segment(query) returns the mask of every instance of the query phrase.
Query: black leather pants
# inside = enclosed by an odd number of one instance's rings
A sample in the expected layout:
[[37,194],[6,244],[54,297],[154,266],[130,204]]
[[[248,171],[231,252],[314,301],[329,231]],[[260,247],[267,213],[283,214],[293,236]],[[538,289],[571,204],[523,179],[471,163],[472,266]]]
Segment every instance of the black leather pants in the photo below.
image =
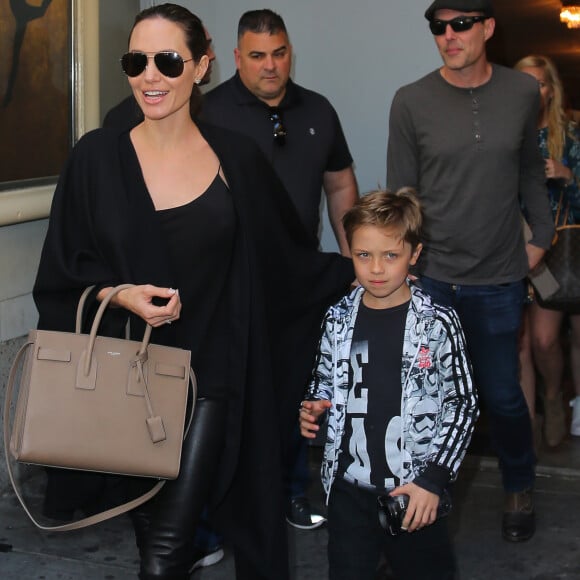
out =
[[139,579],[144,580],[162,579],[167,580],[188,580],[193,562],[194,536],[201,512],[206,505],[213,486],[219,460],[223,446],[227,401],[214,398],[199,398],[196,404],[192,425],[183,445],[180,473],[176,480],[168,481],[156,497],[131,513],[141,560]]

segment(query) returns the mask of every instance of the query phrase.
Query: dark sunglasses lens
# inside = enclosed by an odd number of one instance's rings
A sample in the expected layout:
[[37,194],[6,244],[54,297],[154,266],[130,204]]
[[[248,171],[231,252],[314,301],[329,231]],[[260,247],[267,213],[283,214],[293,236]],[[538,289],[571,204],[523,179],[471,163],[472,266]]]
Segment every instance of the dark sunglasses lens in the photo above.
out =
[[466,31],[471,29],[475,23],[475,20],[470,18],[460,19],[462,18],[458,18],[451,21],[450,24],[454,32],[461,32]]
[[145,70],[147,63],[147,56],[142,53],[127,53],[122,56],[121,61],[121,65],[124,72],[127,76],[131,77],[135,77],[141,74]]
[[470,30],[477,20],[470,18],[457,18],[449,21],[437,20],[430,21],[429,26],[432,34],[437,36],[445,34],[447,25],[449,24],[454,32],[461,32]]
[[172,52],[163,52],[155,54],[154,58],[155,64],[160,73],[165,76],[173,78],[178,77],[183,73],[184,67],[184,61],[178,53]]
[[[165,76],[174,78],[179,76],[183,73],[184,67],[184,61],[178,53],[172,52],[163,52],[155,54],[154,58],[155,64],[160,73]],[[148,58],[146,54],[138,52],[128,52],[121,59],[122,68],[126,75],[130,77],[135,77],[143,73],[147,65]]]
[[432,33],[432,34],[437,36],[440,35],[444,34],[446,29],[447,23],[440,20],[433,20],[429,22],[429,26]]

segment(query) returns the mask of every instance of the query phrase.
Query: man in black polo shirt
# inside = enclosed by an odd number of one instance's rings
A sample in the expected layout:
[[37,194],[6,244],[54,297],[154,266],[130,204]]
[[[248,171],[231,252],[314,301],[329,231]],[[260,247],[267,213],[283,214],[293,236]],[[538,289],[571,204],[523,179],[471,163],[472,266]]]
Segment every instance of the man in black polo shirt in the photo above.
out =
[[312,233],[318,236],[319,230],[321,191],[325,192],[331,224],[342,254],[348,255],[348,248],[344,236],[341,221],[343,215],[354,203],[358,196],[357,187],[352,167],[352,159],[336,111],[325,97],[296,84],[289,78],[292,61],[292,50],[284,23],[280,16],[269,10],[255,10],[243,13],[238,26],[238,45],[234,52],[237,70],[235,75],[205,95],[202,107],[202,118],[212,123],[238,131],[253,138],[271,162],[293,201],[303,222]]
[[[287,190],[305,227],[317,238],[319,233],[321,194],[325,192],[329,217],[341,254],[350,255],[341,219],[359,197],[352,165],[352,159],[336,111],[325,97],[296,84],[289,78],[292,61],[292,50],[284,22],[280,16],[268,9],[249,11],[243,14],[238,24],[238,45],[234,52],[237,71],[235,75],[205,95],[202,106],[202,118],[214,124],[238,131],[253,138],[270,161]],[[314,529],[324,524],[326,518],[312,512],[305,494],[310,481],[307,459],[307,445],[296,430],[297,461],[287,461],[286,480],[288,499],[287,520],[293,526],[302,529]]]

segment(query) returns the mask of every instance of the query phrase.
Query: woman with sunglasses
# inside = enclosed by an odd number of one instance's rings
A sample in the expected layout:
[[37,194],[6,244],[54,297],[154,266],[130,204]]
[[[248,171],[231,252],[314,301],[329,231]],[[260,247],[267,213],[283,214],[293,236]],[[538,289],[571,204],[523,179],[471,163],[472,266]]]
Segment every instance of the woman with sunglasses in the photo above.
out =
[[[207,44],[202,23],[184,7],[165,3],[142,11],[136,18],[122,65],[145,120],[130,131],[99,129],[84,136],[75,147],[57,187],[34,292],[42,328],[73,330],[76,304],[84,287],[97,283],[93,302],[98,303],[109,287],[126,281],[137,285],[119,294],[114,308],[108,311],[105,332],[120,335],[129,317],[133,336],[139,337],[145,321],[153,326],[152,342],[190,349],[199,386],[192,427],[184,442],[180,474],[153,499],[131,513],[140,555],[140,579],[186,580],[194,559],[193,539],[201,508],[207,505],[235,550],[237,578],[282,580],[288,577],[280,458],[283,436],[292,432],[317,341],[317,331],[323,311],[344,292],[354,278],[351,260],[317,251],[317,241],[306,233],[273,170],[250,139],[195,121],[191,115],[201,97],[196,87],[208,68]],[[147,482],[128,478],[122,482],[132,496],[139,495]],[[111,486],[111,477],[90,475],[91,491]],[[58,506],[50,497],[47,505]]]
[[[538,144],[545,161],[546,182],[554,220],[559,216],[559,225],[576,223],[575,214],[580,208],[580,132],[577,126],[565,113],[563,88],[556,66],[547,56],[529,55],[517,62],[515,68],[534,77],[538,81],[541,98],[541,103],[538,121]],[[544,420],[543,430],[544,440],[548,447],[555,447],[561,443],[567,432],[562,394],[562,381],[564,373],[564,356],[561,339],[561,329],[566,313],[544,307],[536,299],[528,306],[524,320],[520,353],[522,369],[521,381],[532,419],[535,420],[536,385],[535,367],[541,377],[545,387],[543,402]],[[575,313],[568,313],[571,332],[570,357],[572,376],[577,396],[573,402],[572,434],[580,436],[580,309]],[[561,202],[563,209],[557,212]]]

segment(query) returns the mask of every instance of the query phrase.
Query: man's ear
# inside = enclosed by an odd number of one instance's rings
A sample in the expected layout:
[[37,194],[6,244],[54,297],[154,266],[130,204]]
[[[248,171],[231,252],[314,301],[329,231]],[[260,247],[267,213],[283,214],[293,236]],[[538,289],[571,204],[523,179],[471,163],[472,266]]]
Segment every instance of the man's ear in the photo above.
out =
[[493,35],[495,30],[495,26],[496,22],[494,18],[489,18],[484,21],[484,35],[485,41],[489,40]]

